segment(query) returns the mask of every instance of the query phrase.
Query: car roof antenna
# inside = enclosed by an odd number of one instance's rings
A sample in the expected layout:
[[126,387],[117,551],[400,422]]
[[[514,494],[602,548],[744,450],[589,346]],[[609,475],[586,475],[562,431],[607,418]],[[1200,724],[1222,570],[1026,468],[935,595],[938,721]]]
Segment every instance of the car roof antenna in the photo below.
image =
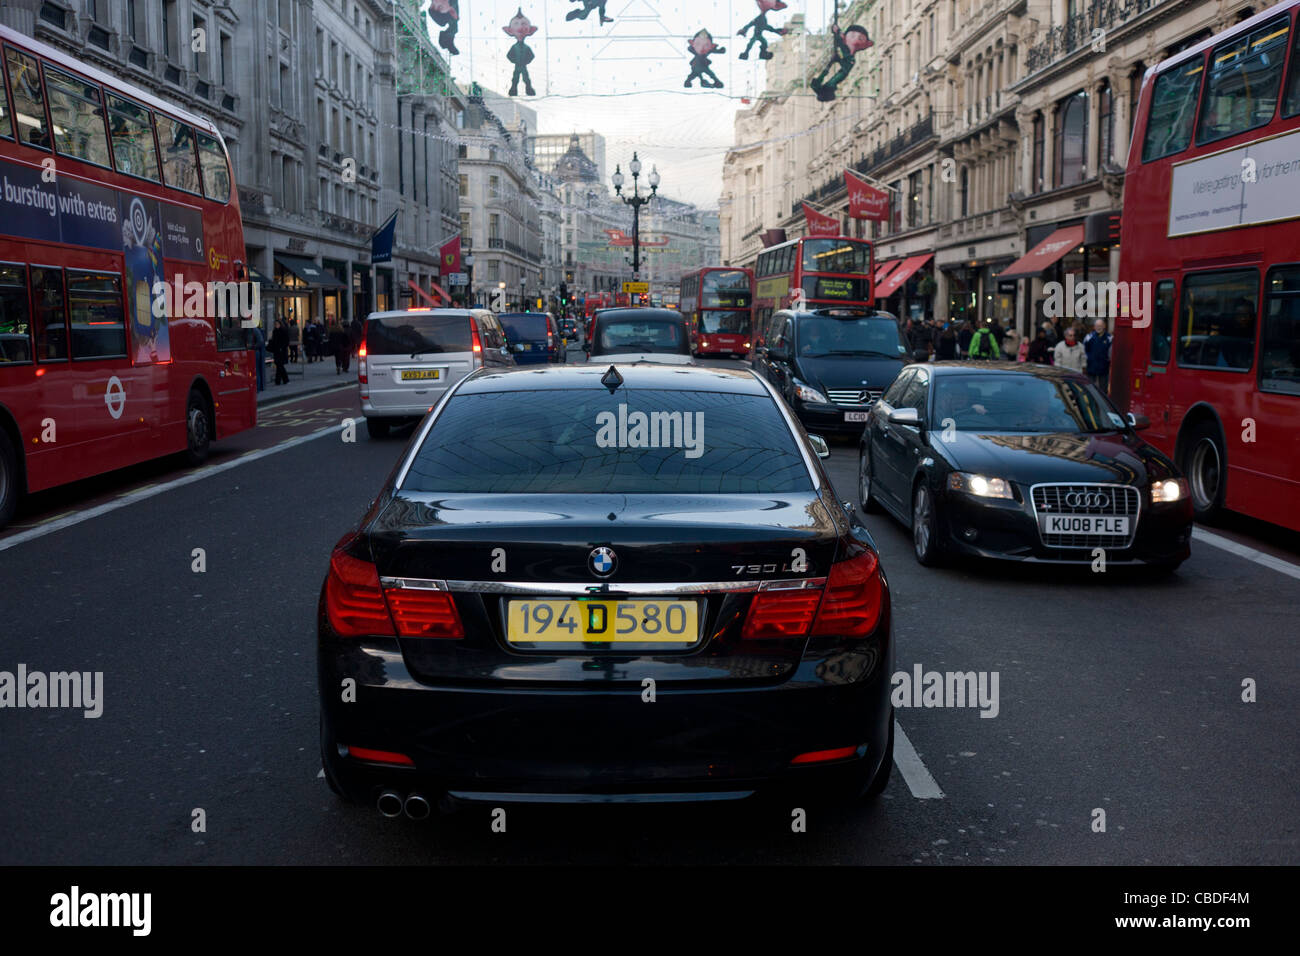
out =
[[600,380],[601,384],[608,388],[612,396],[623,383],[625,381],[612,364]]

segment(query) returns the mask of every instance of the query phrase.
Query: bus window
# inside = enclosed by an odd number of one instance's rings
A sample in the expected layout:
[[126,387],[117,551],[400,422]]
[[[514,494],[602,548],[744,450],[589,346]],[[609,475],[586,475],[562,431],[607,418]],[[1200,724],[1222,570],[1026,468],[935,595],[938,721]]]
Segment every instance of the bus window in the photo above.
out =
[[3,71],[0,69],[0,137],[7,139],[12,139],[13,135],[11,122],[9,118],[8,103],[3,81]]
[[74,359],[126,357],[126,333],[121,288],[121,278],[118,274],[99,272],[85,272],[69,269],[67,277],[72,353]]
[[49,150],[50,144],[46,124],[43,94],[37,61],[32,57],[8,47],[5,52],[14,103],[15,120],[19,129],[19,136],[22,142],[34,147]]
[[30,315],[25,266],[18,264],[0,264],[0,364],[27,363],[32,362]]
[[190,126],[157,114],[156,123],[162,158],[163,181],[168,186],[191,193],[201,194],[197,163],[195,159],[194,133]]
[[1151,362],[1157,364],[1167,364],[1171,353],[1171,343],[1174,314],[1174,281],[1166,279],[1159,282],[1156,286],[1150,350]]
[[870,266],[870,248],[866,243],[837,239],[809,239],[804,242],[803,270],[809,272],[824,272],[854,274],[866,273]]
[[1259,386],[1264,391],[1300,395],[1300,266],[1289,265],[1274,268],[1270,271],[1266,286]]
[[1186,148],[1190,142],[1203,64],[1201,60],[1193,60],[1168,70],[1156,77],[1143,147],[1142,160],[1146,162],[1176,153]]
[[56,267],[34,267],[32,271],[32,289],[34,305],[37,358],[39,362],[64,361],[68,359],[67,333],[62,270]]
[[229,200],[230,184],[230,175],[225,152],[218,140],[206,134],[199,132],[197,138],[204,193],[207,198],[223,203]]
[[118,171],[155,182],[160,181],[153,127],[148,110],[111,94],[106,94],[113,153]]
[[1264,125],[1273,118],[1286,54],[1289,26],[1287,18],[1275,20],[1212,51],[1208,81],[1197,137],[1198,143],[1210,142]]
[[99,87],[45,65],[46,90],[56,151],[63,155],[106,167],[110,166],[108,141],[103,120],[103,112]]
[[1249,370],[1253,360],[1258,297],[1258,273],[1252,269],[1194,274],[1184,276],[1178,348],[1178,362],[1180,366]]
[[1300,28],[1295,33],[1295,41],[1293,45],[1287,89],[1287,93],[1281,109],[1281,115],[1287,117],[1293,116],[1300,113]]

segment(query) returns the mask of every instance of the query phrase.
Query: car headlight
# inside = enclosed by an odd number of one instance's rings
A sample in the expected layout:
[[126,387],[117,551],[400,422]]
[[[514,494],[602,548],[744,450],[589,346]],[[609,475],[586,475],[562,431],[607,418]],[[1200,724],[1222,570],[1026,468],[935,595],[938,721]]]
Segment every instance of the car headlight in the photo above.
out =
[[1183,478],[1174,478],[1154,482],[1151,487],[1151,495],[1153,503],[1167,503],[1179,501],[1189,495],[1189,486],[1187,480]]
[[948,486],[949,490],[964,492],[978,497],[991,498],[1014,499],[1014,494],[1010,483],[1000,478],[991,478],[980,475],[961,472],[954,472],[949,475]]
[[797,380],[793,381],[795,396],[799,399],[805,402],[824,404],[830,404],[828,398],[820,392]]

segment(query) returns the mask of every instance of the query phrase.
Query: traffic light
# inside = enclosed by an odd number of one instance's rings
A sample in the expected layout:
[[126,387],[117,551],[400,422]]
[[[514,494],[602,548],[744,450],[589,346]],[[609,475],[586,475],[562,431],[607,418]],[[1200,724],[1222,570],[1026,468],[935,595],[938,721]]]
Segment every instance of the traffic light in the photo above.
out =
[[559,289],[559,300],[562,307],[567,305],[568,292],[566,282],[561,282]]

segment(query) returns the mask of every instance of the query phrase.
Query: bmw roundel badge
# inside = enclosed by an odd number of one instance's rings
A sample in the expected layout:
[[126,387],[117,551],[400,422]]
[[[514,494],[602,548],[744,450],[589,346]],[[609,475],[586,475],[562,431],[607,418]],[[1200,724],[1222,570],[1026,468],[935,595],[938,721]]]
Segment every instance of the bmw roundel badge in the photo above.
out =
[[609,577],[617,567],[617,558],[614,551],[607,547],[598,547],[591,551],[588,559],[589,567],[593,574],[599,577]]

